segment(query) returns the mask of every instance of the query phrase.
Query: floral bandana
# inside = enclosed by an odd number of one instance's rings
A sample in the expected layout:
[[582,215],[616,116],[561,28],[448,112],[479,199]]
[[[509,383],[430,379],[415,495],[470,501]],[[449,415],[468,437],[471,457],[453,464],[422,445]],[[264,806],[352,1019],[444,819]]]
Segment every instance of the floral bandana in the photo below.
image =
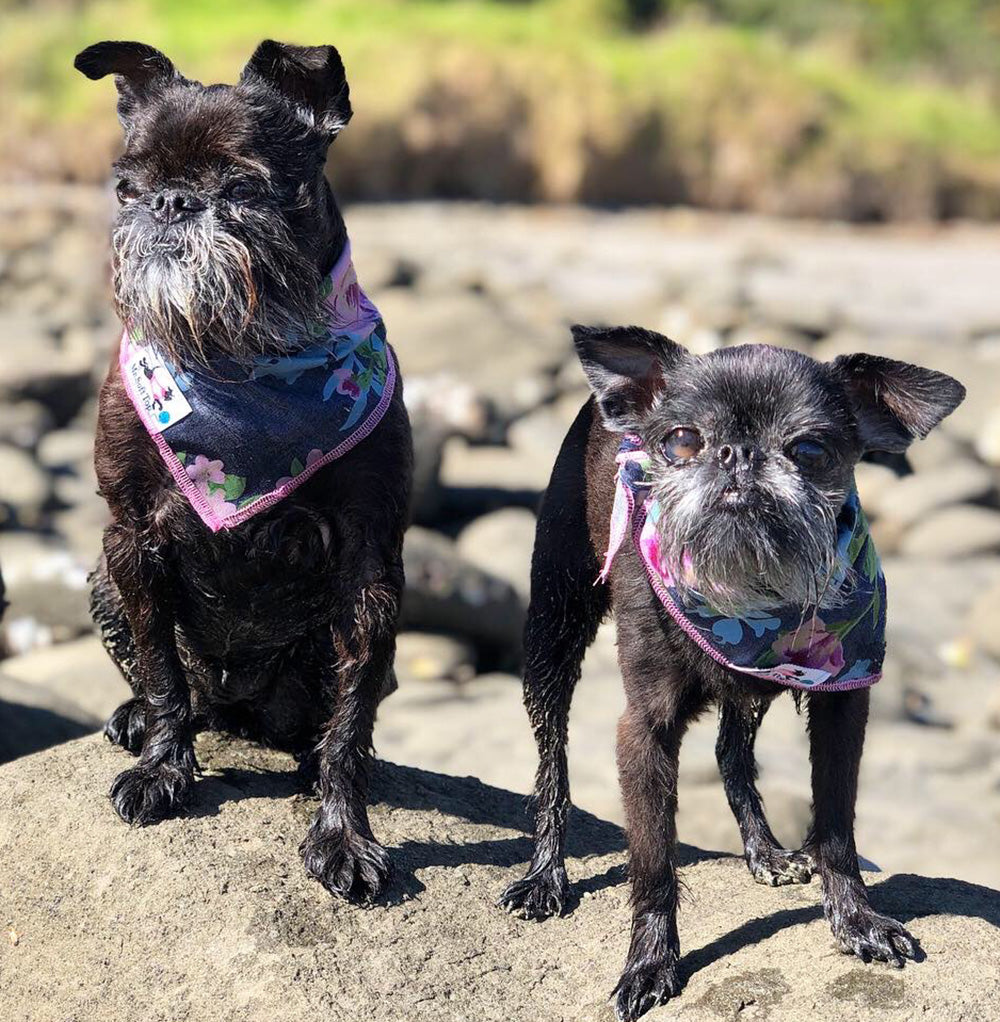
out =
[[880,562],[855,491],[848,496],[838,518],[838,574],[832,582],[841,588],[843,598],[835,608],[803,610],[799,607],[780,607],[751,611],[742,617],[725,617],[699,598],[685,604],[661,555],[657,523],[662,512],[658,502],[649,495],[649,457],[637,436],[626,434],[616,459],[619,466],[608,548],[599,582],[606,581],[614,558],[629,528],[653,590],[676,623],[708,656],[729,669],[799,689],[844,690],[869,686],[879,681],[884,656],[886,592]]
[[125,329],[120,348],[120,372],[130,399],[180,489],[212,532],[232,528],[282,500],[322,467],[347,453],[374,430],[391,402],[397,371],[382,319],[357,282],[348,243],[326,282],[326,322],[315,324],[304,339],[280,357],[257,357],[250,371],[227,360],[213,365],[211,370],[176,371],[154,347]]

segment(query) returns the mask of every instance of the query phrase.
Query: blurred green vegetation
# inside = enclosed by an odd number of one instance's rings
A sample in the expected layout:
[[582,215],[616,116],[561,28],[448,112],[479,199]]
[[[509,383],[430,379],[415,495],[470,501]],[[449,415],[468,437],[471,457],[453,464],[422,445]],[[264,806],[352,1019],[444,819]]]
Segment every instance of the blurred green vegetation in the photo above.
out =
[[[709,206],[868,219],[919,216],[996,216],[1000,206],[1000,3],[977,0],[430,0],[227,0],[210,4],[193,0],[48,0],[32,4],[0,0],[0,90],[4,95],[0,166],[5,171],[94,180],[102,175],[116,136],[110,83],[91,84],[72,70],[72,57],[83,46],[103,38],[137,38],[162,48],[191,78],[232,81],[255,44],[263,37],[338,45],[347,65],[357,117],[338,147],[344,155],[343,182],[349,193],[364,196],[439,194],[492,198],[696,203]],[[377,160],[410,162],[395,173]]]

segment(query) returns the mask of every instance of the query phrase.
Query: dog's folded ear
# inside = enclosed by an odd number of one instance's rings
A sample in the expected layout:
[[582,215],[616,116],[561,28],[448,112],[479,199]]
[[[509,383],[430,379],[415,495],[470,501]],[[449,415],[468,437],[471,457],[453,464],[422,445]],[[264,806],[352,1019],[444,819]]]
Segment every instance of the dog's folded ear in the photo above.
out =
[[266,40],[259,45],[242,72],[241,83],[265,85],[289,101],[299,116],[330,141],[346,126],[352,116],[347,79],[343,63],[337,50],[332,46],[297,46]]
[[965,396],[965,388],[956,380],[946,374],[907,363],[869,354],[842,355],[833,361],[832,370],[844,388],[852,405],[865,451],[904,452],[913,440],[923,438],[961,403]]
[[80,52],[74,60],[74,67],[93,81],[114,73],[119,96],[118,117],[127,129],[129,120],[137,105],[160,92],[171,83],[184,80],[177,72],[172,63],[162,52],[146,44],[126,41],[105,41],[93,45]]
[[571,328],[577,353],[597,402],[605,427],[614,432],[624,432],[635,428],[638,420],[649,407],[664,384],[663,372],[689,356],[687,350],[663,335],[637,327],[588,327],[576,325]]

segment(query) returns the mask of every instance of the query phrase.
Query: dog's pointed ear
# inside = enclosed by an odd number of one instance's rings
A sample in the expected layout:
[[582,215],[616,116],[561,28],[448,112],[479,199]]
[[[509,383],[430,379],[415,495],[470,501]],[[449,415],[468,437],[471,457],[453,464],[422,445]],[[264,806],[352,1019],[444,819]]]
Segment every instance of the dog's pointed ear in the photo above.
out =
[[923,438],[961,403],[966,393],[963,385],[948,375],[908,363],[868,354],[859,353],[837,357],[831,365],[834,374],[843,386],[853,408],[864,450],[897,453],[905,451],[913,440]]
[[298,116],[330,141],[346,126],[352,116],[347,79],[343,63],[337,50],[332,46],[297,46],[266,40],[259,45],[242,72],[241,83],[260,83],[275,91],[291,103]]
[[137,105],[160,92],[172,82],[182,80],[171,61],[160,51],[146,44],[126,41],[105,41],[88,47],[77,55],[73,66],[93,81],[114,73],[118,96],[118,117],[126,129]]
[[664,384],[663,373],[690,356],[687,350],[663,335],[636,327],[588,327],[576,325],[571,328],[577,353],[597,402],[605,428],[615,432],[625,432],[635,428],[641,415],[649,408]]

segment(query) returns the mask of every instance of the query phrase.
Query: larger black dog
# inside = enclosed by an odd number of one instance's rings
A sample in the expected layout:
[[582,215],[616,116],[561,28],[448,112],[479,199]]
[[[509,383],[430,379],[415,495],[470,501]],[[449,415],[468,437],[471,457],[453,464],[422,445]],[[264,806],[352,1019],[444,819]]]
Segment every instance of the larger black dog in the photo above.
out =
[[[97,478],[112,515],[94,585],[93,610],[107,647],[135,693],[108,721],[107,736],[140,758],[113,783],[114,808],[127,823],[148,824],[176,810],[190,793],[196,767],[192,738],[199,728],[225,729],[307,756],[316,751],[322,804],[301,849],[307,870],[333,893],[364,901],[379,893],[388,878],[389,859],[372,835],[365,807],[373,721],[379,699],[391,683],[396,621],[403,583],[401,547],[406,520],[412,459],[410,433],[400,386],[373,434],[278,503],[230,531],[210,532],[178,489],[126,393],[116,360],[101,391],[96,454]],[[284,352],[289,339],[320,317],[323,281],[345,248],[346,229],[323,172],[328,145],[352,116],[343,64],[333,47],[295,47],[267,41],[255,51],[236,86],[204,86],[180,76],[165,55],[141,43],[104,42],[79,53],[75,66],[91,79],[115,74],[126,149],[116,164],[120,208],[113,236],[116,305],[132,334],[154,340],[178,373],[225,358],[230,365]]]
[[825,911],[840,946],[850,953],[900,964],[915,953],[914,942],[902,926],[872,910],[860,875],[853,833],[855,798],[868,709],[868,688],[807,693],[815,817],[803,853],[782,849],[768,826],[755,784],[754,739],[765,708],[783,686],[723,666],[704,652],[664,608],[631,541],[621,544],[607,584],[595,585],[608,539],[616,482],[616,455],[624,432],[649,454],[649,483],[661,510],[656,535],[659,550],[679,580],[688,576],[710,605],[734,615],[770,606],[825,607],[837,544],[836,520],[851,492],[855,464],[866,451],[902,452],[956,407],[965,392],[950,376],[869,355],[845,356],[828,365],[780,348],[743,346],[696,358],[665,337],[635,328],[575,330],[575,344],[594,393],[565,438],[540,513],[533,559],[526,647],[525,699],[539,749],[535,850],[529,873],[503,893],[501,905],[526,917],[538,919],[561,912],[568,886],[563,861],[569,794],[565,745],[570,701],[583,656],[604,614],[614,609],[627,706],[618,729],[618,760],[628,826],[633,912],[631,949],[616,991],[618,1017],[631,1020],[678,992],[677,877],[675,863],[678,752],[686,726],[713,701],[722,709],[717,754],[727,794],[742,833],[747,863],[756,880],[773,884],[808,881],[814,865],[822,879]]

